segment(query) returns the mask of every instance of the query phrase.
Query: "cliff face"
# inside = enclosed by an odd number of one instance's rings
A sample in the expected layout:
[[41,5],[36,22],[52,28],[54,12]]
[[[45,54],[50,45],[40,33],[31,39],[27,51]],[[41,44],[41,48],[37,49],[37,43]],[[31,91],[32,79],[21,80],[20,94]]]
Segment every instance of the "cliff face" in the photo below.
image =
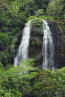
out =
[[[65,26],[64,22],[52,21],[48,20],[48,24],[52,33],[54,45],[54,64],[56,68],[60,68],[64,66],[65,66]],[[43,43],[43,25],[41,24],[43,24],[42,20],[34,20],[31,25],[31,35],[30,39],[29,52],[29,58],[34,58],[35,60],[36,66],[39,66],[37,67],[42,68],[43,56],[42,51],[43,51],[42,47]],[[19,40],[18,38],[19,42],[17,42],[14,44],[18,47],[20,43],[21,37],[22,35],[18,35],[20,36]],[[17,50],[18,50],[17,48],[16,52],[17,54]]]
[[[64,24],[56,22],[57,21],[48,21],[49,26],[53,36],[54,46],[54,63],[56,68],[60,68],[64,66],[65,66],[65,31]],[[37,66],[41,68],[43,60],[42,51],[43,37],[43,31],[42,22],[36,22],[36,24],[32,24],[31,35],[30,41],[29,52],[29,57],[31,58],[35,58],[35,63],[36,61]]]
[[54,43],[55,49],[54,50],[54,54],[55,64],[57,68],[61,68],[61,67],[65,66],[65,26],[64,22],[57,22],[59,21],[51,22],[49,21],[50,30],[52,31],[53,35]]

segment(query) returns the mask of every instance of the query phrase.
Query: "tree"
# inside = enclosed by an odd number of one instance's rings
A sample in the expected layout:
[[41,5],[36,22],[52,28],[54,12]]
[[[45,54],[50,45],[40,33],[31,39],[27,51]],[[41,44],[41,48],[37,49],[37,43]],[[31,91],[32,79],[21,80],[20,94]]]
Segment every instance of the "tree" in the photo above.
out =
[[44,11],[46,11],[49,1],[50,0],[34,0],[37,7],[37,9],[44,9]]
[[48,15],[55,16],[60,16],[64,15],[65,8],[65,4],[64,0],[54,0],[50,2],[46,12],[47,12]]
[[29,60],[24,60],[23,63],[22,61],[20,66],[18,66],[10,68],[7,70],[6,70],[3,68],[1,63],[0,62],[0,67],[2,67],[2,69],[0,69],[0,96],[9,97],[24,97],[26,95],[30,95],[32,90],[32,85],[30,84],[30,80],[33,80],[31,79],[36,78],[37,74],[37,72],[35,72],[39,69],[33,67],[32,65],[34,65],[33,60],[31,59],[27,59]]

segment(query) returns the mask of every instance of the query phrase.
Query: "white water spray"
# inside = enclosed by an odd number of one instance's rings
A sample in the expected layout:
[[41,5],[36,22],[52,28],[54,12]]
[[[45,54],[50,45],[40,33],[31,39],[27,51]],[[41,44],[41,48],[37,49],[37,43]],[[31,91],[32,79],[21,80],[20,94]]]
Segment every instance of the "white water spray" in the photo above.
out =
[[53,70],[55,69],[54,66],[54,57],[53,59],[54,53],[54,46],[52,34],[48,25],[47,21],[45,20],[43,20],[43,35],[44,33],[43,38],[43,61],[42,68]]

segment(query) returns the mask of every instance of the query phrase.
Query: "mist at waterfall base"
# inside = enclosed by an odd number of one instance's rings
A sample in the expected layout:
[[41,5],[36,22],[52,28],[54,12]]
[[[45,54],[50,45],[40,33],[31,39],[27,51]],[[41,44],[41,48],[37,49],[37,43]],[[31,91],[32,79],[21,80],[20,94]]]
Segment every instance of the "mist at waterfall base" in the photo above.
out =
[[[42,52],[43,57],[42,68],[47,69],[54,70],[55,69],[54,66],[54,56],[53,58],[54,54],[54,46],[52,34],[48,25],[47,20],[43,20],[43,37],[42,35],[43,39]],[[27,22],[23,30],[23,34],[20,45],[18,51],[18,52],[14,60],[14,66],[19,66],[21,61],[24,59],[28,59],[29,45],[30,38],[31,28],[31,20],[28,22]]]

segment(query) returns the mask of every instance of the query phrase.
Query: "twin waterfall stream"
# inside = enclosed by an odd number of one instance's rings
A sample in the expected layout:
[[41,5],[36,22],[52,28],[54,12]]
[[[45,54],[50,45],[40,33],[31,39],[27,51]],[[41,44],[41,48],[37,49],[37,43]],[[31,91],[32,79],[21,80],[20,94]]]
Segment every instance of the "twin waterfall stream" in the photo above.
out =
[[[42,47],[43,51],[42,49],[43,57],[42,68],[47,69],[54,70],[55,69],[54,64],[54,48],[53,37],[47,22],[47,20],[43,20],[43,42]],[[29,45],[30,36],[31,28],[31,20],[28,22],[27,22],[23,30],[23,34],[22,38],[18,51],[17,55],[14,60],[14,66],[17,66],[21,64],[19,63],[23,60],[21,59],[28,59],[28,55]]]
[[43,20],[43,35],[44,33],[43,40],[43,63],[42,68],[53,70],[55,69],[54,66],[54,60],[53,55],[54,57],[54,47],[52,34],[48,25],[47,21]]

